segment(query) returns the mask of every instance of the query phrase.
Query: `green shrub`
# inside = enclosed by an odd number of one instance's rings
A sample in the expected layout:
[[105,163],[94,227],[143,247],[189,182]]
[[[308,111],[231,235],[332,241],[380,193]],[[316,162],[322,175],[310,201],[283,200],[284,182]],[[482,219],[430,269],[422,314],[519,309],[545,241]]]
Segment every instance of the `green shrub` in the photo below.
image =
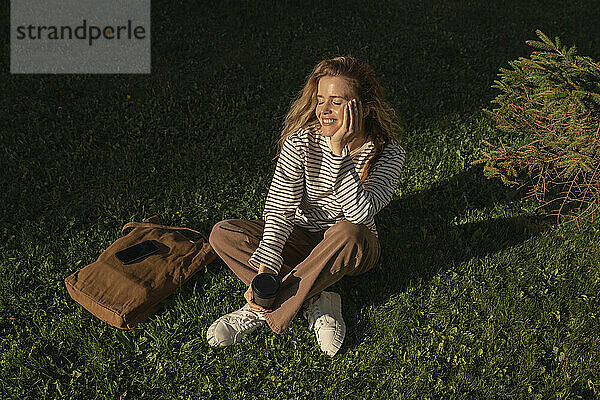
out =
[[489,179],[499,176],[506,185],[528,186],[530,190],[526,198],[535,196],[541,207],[546,207],[549,216],[556,215],[558,225],[578,220],[585,217],[593,217],[599,205],[600,183],[600,64],[587,57],[575,56],[575,45],[567,50],[556,36],[554,43],[540,31],[536,30],[543,42],[525,41],[529,45],[545,51],[533,51],[531,58],[523,58],[510,62],[512,70],[501,68],[493,87],[503,91],[491,102],[500,105],[493,110],[483,109],[494,121],[498,129],[508,135],[511,142],[519,145],[514,147],[506,146],[499,137],[500,145],[496,146],[485,140],[484,159],[475,160],[472,164],[485,162],[484,175]]

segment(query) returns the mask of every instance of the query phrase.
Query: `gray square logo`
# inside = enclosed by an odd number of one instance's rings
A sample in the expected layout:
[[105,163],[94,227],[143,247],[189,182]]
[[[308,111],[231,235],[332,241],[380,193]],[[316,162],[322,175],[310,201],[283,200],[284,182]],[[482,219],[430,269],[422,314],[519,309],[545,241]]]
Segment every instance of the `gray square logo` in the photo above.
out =
[[10,72],[14,74],[25,73],[150,73],[151,66],[150,13],[150,0],[11,0],[11,45]]

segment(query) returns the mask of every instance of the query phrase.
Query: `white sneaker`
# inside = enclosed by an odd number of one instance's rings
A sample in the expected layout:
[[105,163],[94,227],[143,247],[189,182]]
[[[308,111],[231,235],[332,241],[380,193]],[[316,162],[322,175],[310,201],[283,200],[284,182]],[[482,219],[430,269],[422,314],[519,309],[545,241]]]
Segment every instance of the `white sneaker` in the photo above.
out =
[[341,314],[341,298],[338,293],[322,291],[319,295],[313,297],[305,302],[305,307],[303,310],[303,315],[308,321],[309,325],[309,329],[314,329],[318,343],[323,351],[330,356],[334,356],[340,348],[343,342],[346,331],[346,326]]
[[225,347],[234,344],[239,343],[245,335],[251,332],[260,326],[266,323],[266,319],[262,313],[253,311],[249,307],[247,302],[242,308],[222,316],[213,322],[207,331],[207,340],[210,346],[215,347]]

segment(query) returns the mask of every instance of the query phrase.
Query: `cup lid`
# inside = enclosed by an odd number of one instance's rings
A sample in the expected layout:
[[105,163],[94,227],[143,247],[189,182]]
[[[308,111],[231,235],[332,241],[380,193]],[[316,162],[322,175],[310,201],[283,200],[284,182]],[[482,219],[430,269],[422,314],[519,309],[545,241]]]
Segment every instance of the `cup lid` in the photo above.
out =
[[262,273],[257,275],[256,275],[252,282],[252,289],[256,294],[262,298],[267,298],[275,296],[279,288],[280,283],[278,278],[275,274],[267,273]]

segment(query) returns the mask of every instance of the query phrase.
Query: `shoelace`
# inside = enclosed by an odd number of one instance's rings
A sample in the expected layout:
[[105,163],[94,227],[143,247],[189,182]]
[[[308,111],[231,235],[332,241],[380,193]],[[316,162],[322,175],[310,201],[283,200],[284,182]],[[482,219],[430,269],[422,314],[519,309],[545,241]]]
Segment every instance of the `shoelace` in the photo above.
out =
[[245,330],[249,328],[258,321],[263,322],[265,321],[259,317],[261,316],[258,313],[248,309],[241,309],[236,315],[228,316],[225,321],[227,323],[235,327],[237,331]]
[[[316,304],[316,299],[310,299],[308,303],[308,308],[304,312],[306,317],[308,321],[308,329],[313,329],[314,328],[317,333],[324,325],[328,323],[327,316],[324,312],[320,309],[318,304]],[[321,318],[322,316],[326,316],[325,318]]]

